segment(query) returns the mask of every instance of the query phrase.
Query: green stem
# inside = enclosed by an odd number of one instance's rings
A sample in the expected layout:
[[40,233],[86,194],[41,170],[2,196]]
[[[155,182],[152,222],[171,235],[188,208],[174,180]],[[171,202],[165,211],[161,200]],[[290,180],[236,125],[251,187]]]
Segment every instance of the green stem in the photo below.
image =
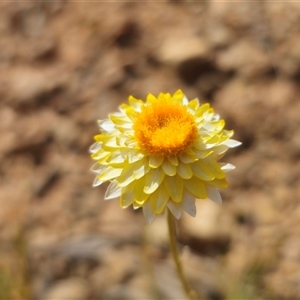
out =
[[176,267],[180,282],[181,282],[183,289],[187,296],[189,300],[193,300],[197,298],[193,295],[194,293],[191,289],[183,273],[183,270],[181,262],[179,257],[179,253],[177,245],[176,231],[175,224],[175,220],[173,215],[168,209],[168,225],[170,242],[170,246],[174,262],[175,262]]

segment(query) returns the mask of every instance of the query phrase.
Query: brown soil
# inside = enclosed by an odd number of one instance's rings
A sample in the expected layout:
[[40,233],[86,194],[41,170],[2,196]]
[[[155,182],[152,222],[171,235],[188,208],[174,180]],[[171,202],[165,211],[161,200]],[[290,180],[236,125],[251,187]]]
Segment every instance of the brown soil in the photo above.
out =
[[300,176],[300,103],[298,99],[300,76],[300,2],[219,2],[215,1],[193,2],[176,1],[162,2],[76,2],[59,0],[54,2],[0,2],[0,263],[0,299],[184,299],[168,250],[165,217],[159,217],[150,225],[145,224],[141,211],[121,210],[117,201],[102,201],[106,186],[95,189],[91,187],[94,175],[89,171],[92,163],[87,151],[98,131],[96,120],[104,118],[131,95],[144,99],[148,93],[173,92],[181,88],[190,99],[197,97],[203,102],[210,102],[227,123],[226,128],[235,130],[235,138],[243,142],[243,146],[228,152],[225,160],[238,166],[229,176],[230,188],[222,192],[224,204],[220,206],[210,201],[199,201],[197,217],[183,216],[179,223],[179,239],[185,271],[193,288],[205,299],[300,299]]

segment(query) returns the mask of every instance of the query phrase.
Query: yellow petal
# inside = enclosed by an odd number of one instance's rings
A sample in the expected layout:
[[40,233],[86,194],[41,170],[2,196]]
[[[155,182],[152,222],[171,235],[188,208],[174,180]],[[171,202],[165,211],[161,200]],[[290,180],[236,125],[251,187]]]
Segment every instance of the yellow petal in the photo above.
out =
[[145,177],[145,181],[144,192],[147,194],[152,194],[159,186],[163,180],[165,176],[165,173],[159,168],[155,168],[157,169],[152,169],[147,173]]
[[182,102],[184,95],[182,91],[182,89],[181,91],[180,89],[176,91],[172,98],[174,100],[180,103],[180,104],[184,104]]
[[193,111],[199,108],[199,101],[198,99],[194,99],[190,101],[189,102],[187,106],[189,108],[193,110]]
[[116,125],[123,125],[127,123],[132,123],[130,119],[125,115],[122,115],[113,114],[109,115],[110,120]]
[[155,213],[160,214],[163,212],[170,197],[169,194],[163,185],[162,185],[158,188],[157,192],[158,191],[156,202]]
[[221,167],[212,156],[206,157],[203,161],[206,165],[212,172],[216,178],[221,179],[225,177],[227,175],[222,171]]
[[126,186],[135,180],[140,178],[143,177],[148,170],[149,166],[145,165],[145,164],[144,160],[140,160],[136,162],[131,164],[124,164],[122,172],[118,178],[117,178],[119,185],[119,186],[124,187]]
[[126,114],[128,118],[132,121],[134,121],[136,117],[136,112],[135,108],[134,108],[130,106],[128,106],[125,111]]
[[175,166],[179,165],[178,164],[178,157],[175,155],[171,155],[173,156],[168,156],[169,161]]
[[149,158],[149,164],[151,168],[157,168],[163,163],[164,159],[164,157],[163,156],[159,156],[151,155]]
[[182,162],[188,164],[188,163],[192,163],[198,160],[198,159],[195,153],[189,153],[185,152],[181,154],[180,153],[179,157]]
[[94,153],[91,155],[92,159],[100,161],[98,162],[100,163],[105,162],[107,157],[111,154],[111,152],[107,152],[102,150],[103,151],[101,151]]
[[142,177],[134,182],[134,193],[135,203],[136,203],[140,206],[142,206],[148,198],[149,196],[149,194],[144,193],[143,188],[144,190],[145,181],[145,177]]
[[120,200],[120,205],[122,208],[126,208],[131,205],[134,201],[134,184],[132,184],[128,186],[123,188],[122,189]]
[[149,172],[150,168],[148,164],[147,165],[146,160],[142,160],[140,166],[139,164],[133,172],[132,176],[136,179],[138,179],[142,177]]
[[224,179],[215,179],[212,181],[207,182],[207,185],[214,187],[221,188],[227,188],[228,186],[228,181],[227,183],[226,178],[222,178]]
[[185,180],[184,185],[188,191],[189,190],[196,198],[203,199],[207,198],[206,188],[204,183],[202,181],[195,177],[190,178],[192,179]]
[[197,116],[201,116],[202,117],[205,112],[207,112],[210,107],[209,103],[204,103],[206,104],[201,105],[198,109],[196,113]]
[[129,96],[129,102],[130,106],[131,106],[138,112],[140,112],[143,105],[143,101],[137,99],[132,96]]
[[162,168],[163,170],[166,174],[166,175],[170,176],[174,176],[176,173],[176,166],[175,166],[171,163],[170,162],[168,159],[165,159],[162,164]]
[[204,163],[202,160],[200,160],[193,164],[191,164],[192,170],[194,175],[200,179],[207,181],[210,181],[214,179],[215,177],[214,175]]
[[188,179],[192,177],[193,175],[192,169],[190,165],[189,164],[185,164],[181,162],[178,166],[177,169],[177,173],[180,177],[184,179]]
[[127,156],[129,164],[134,163],[142,159],[143,157],[144,159],[144,154],[142,153],[138,150],[133,149],[129,151]]
[[147,96],[147,103],[152,103],[156,101],[157,101],[157,99],[153,94],[149,93]]
[[178,203],[182,201],[183,189],[184,186],[183,181],[179,176],[174,176],[172,177],[166,176],[164,180],[164,183],[166,190],[170,196],[173,201]]
[[112,164],[120,164],[124,163],[125,159],[125,158],[122,157],[122,152],[119,150],[115,150],[117,151],[112,152],[110,156],[106,159],[107,163]]

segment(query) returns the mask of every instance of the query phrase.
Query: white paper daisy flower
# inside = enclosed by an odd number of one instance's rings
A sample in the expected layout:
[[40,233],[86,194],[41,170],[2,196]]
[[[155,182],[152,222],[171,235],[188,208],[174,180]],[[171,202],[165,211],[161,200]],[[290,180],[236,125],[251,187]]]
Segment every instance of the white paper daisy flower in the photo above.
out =
[[95,136],[95,142],[90,149],[92,159],[97,161],[91,169],[97,174],[93,185],[98,186],[107,181],[111,182],[105,194],[105,199],[120,198],[120,204],[123,209],[131,205],[135,208],[142,207],[146,220],[149,224],[157,214],[162,214],[167,207],[177,219],[185,211],[192,216],[196,215],[195,198],[202,199],[209,198],[218,203],[222,202],[218,188],[227,188],[226,172],[235,169],[233,165],[226,163],[220,163],[219,160],[229,148],[238,146],[242,143],[232,139],[233,131],[224,130],[225,121],[221,119],[207,103],[200,106],[198,99],[188,100],[179,89],[172,97],[169,93],[161,93],[157,98],[150,93],[145,102],[129,96],[129,104],[123,104],[119,107],[120,111],[109,115],[109,118],[98,122],[101,134]]

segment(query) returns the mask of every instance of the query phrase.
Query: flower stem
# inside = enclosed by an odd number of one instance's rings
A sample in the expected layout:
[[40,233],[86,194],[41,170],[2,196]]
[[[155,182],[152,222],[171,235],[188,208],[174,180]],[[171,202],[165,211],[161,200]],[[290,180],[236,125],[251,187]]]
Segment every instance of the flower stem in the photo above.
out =
[[183,273],[183,270],[181,262],[179,256],[179,250],[178,252],[176,233],[175,222],[173,214],[168,210],[168,226],[170,242],[170,246],[174,262],[175,262],[176,267],[180,282],[181,282],[183,289],[189,300],[192,300],[196,299],[196,295],[195,297],[194,292],[193,289],[192,291]]

